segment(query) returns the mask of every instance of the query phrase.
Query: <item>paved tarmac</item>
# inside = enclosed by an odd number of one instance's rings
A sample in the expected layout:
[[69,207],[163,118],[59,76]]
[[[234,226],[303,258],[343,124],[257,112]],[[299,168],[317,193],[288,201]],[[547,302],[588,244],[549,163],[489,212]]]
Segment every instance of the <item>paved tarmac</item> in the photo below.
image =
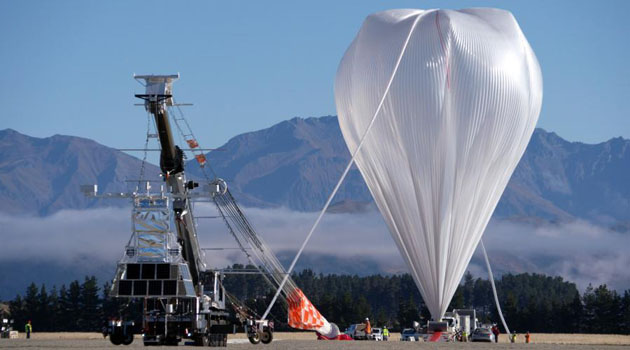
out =
[[[343,350],[358,349],[382,349],[386,350],[403,349],[526,349],[549,350],[553,349],[566,350],[572,349],[581,350],[593,350],[597,349],[614,350],[620,349],[629,350],[630,346],[626,345],[602,345],[592,344],[588,345],[572,344],[520,344],[500,343],[496,344],[484,343],[437,343],[403,342],[396,341],[384,342],[350,341],[287,340],[278,340],[266,345],[262,344],[254,345],[242,339],[231,339],[228,345],[227,349],[270,350],[292,350],[296,349],[311,350],[339,349]],[[106,349],[132,349],[145,348],[139,339],[129,346],[114,346],[106,339],[11,339],[0,339],[0,348],[5,349]],[[194,348],[188,346],[180,345],[179,348]],[[158,347],[162,349],[179,347]]]

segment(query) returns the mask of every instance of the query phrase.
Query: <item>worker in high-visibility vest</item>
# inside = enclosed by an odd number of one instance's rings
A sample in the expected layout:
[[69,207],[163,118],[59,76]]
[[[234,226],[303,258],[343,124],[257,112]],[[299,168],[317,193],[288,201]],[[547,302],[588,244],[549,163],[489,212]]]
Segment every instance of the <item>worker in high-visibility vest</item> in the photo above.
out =
[[389,331],[387,327],[384,327],[383,330],[383,340],[386,341],[388,340],[389,336]]
[[25,326],[25,330],[27,339],[30,339],[30,335],[32,331],[32,325],[30,320],[28,320],[27,324]]
[[531,337],[529,331],[525,334],[525,341],[526,343],[530,343],[530,339]]
[[371,333],[371,325],[368,317],[367,319],[366,317],[365,322],[365,330],[366,336],[369,336]]
[[510,335],[510,339],[511,343],[515,343],[516,342],[517,334],[515,331]]

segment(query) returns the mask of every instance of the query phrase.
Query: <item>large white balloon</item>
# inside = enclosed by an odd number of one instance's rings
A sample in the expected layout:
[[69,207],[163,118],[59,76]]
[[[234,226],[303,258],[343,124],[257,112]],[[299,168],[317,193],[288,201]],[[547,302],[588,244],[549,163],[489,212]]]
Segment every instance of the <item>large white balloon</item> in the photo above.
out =
[[[443,316],[498,202],[533,133],[542,104],[542,77],[536,57],[511,13],[495,9],[467,9],[463,10],[392,10],[369,15],[342,60],[336,76],[335,96],[341,129],[348,148],[354,153],[365,134],[365,141],[355,160],[434,319],[439,319]],[[373,119],[373,128],[366,132]]]

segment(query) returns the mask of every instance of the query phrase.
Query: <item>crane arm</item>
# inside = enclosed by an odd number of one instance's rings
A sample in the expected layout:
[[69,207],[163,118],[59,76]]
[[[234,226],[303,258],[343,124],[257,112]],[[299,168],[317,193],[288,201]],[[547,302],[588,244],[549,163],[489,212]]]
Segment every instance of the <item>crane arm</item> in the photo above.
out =
[[184,155],[182,150],[175,144],[170,124],[167,106],[172,105],[172,82],[177,79],[178,75],[161,76],[150,75],[146,76],[138,76],[134,78],[145,80],[146,93],[135,96],[144,100],[146,109],[153,115],[161,147],[160,162],[160,167],[164,178],[172,195],[174,217],[178,240],[182,248],[182,255],[189,265],[192,280],[198,294],[201,295],[200,280],[200,274],[205,268],[205,263],[202,259],[192,212],[188,198],[188,191],[197,186],[193,181],[186,182],[184,170]]

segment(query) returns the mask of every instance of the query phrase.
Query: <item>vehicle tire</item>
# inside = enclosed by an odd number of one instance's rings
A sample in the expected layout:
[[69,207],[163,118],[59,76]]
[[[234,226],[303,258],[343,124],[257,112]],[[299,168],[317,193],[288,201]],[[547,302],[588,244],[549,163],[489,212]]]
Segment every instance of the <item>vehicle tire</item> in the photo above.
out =
[[227,343],[228,335],[226,334],[222,334],[222,338],[221,339],[220,344],[219,346],[223,347],[227,347]]
[[110,335],[110,342],[114,345],[120,345],[122,344],[124,339],[123,335],[119,332],[115,332],[111,334]]
[[127,334],[122,341],[122,344],[125,345],[129,345],[133,343],[134,339],[134,335],[132,332],[131,334]]
[[262,335],[261,333],[260,339],[263,344],[270,344],[273,339],[273,333],[268,328],[267,330],[263,330]]
[[209,340],[209,346],[212,347],[217,347],[221,346],[222,335],[220,334],[211,334]]
[[257,332],[256,334],[249,336],[248,338],[250,342],[250,343],[255,345],[260,343],[261,339],[260,340],[260,336]]
[[208,335],[204,334],[197,334],[194,340],[195,346],[208,346],[209,344],[209,342]]

